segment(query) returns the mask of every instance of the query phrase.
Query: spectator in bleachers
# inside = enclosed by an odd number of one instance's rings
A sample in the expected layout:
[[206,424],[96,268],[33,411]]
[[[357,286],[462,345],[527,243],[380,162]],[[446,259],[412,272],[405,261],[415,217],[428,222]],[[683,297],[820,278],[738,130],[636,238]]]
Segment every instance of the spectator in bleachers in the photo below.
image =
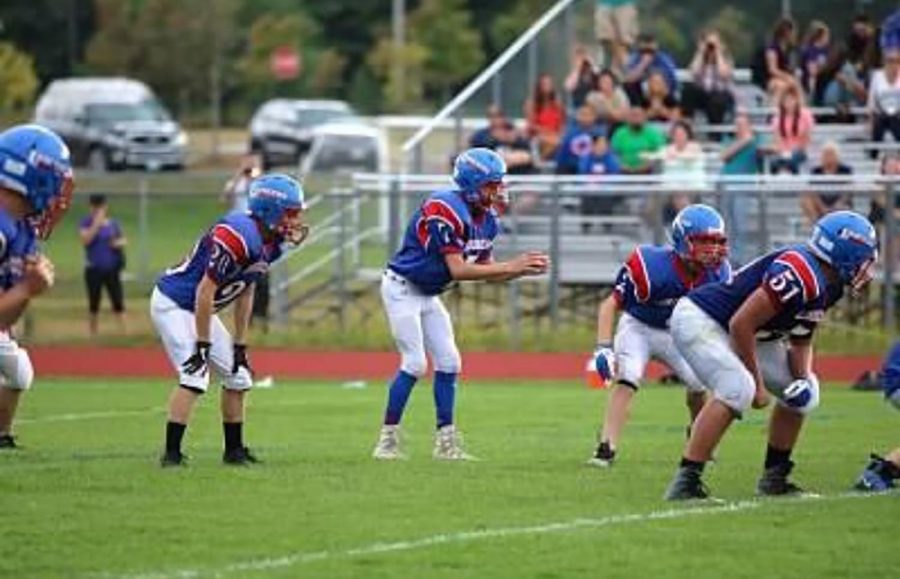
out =
[[576,122],[568,129],[561,142],[556,155],[556,173],[564,175],[578,174],[580,166],[592,155],[594,139],[599,136],[605,136],[606,132],[605,126],[598,124],[593,108],[588,105],[584,105],[576,111]]
[[638,35],[639,29],[638,13],[635,0],[596,0],[595,15],[595,33],[603,51],[606,65],[612,69],[623,70],[628,53]]
[[758,173],[762,149],[760,136],[754,130],[752,124],[747,114],[740,113],[736,115],[734,124],[735,130],[733,140],[725,143],[725,147],[721,154],[723,163],[721,173],[727,175],[745,175]]
[[787,87],[781,94],[778,105],[778,109],[772,120],[771,125],[773,134],[775,158],[771,160],[771,168],[773,173],[788,171],[794,174],[799,173],[800,167],[807,159],[807,151],[815,122],[811,111],[804,105],[798,85],[794,84]]
[[812,103],[817,104],[821,101],[816,100],[816,88],[818,75],[824,68],[829,58],[831,37],[830,31],[826,24],[818,20],[814,20],[810,24],[802,44],[800,54],[801,80],[803,88]]
[[526,101],[524,110],[528,125],[528,135],[536,140],[541,158],[546,159],[552,158],[559,144],[565,118],[565,111],[559,97],[552,77],[548,74],[542,74],[538,79],[531,97]]
[[[900,192],[900,180],[892,184],[886,185],[884,194],[872,198],[870,206],[869,219],[878,230],[882,246],[882,254],[886,253],[884,246],[887,236],[885,231],[886,207],[893,207],[895,222],[900,226],[900,196],[895,196],[892,204],[888,198],[892,189]],[[893,151],[886,154],[882,157],[881,168],[881,174],[895,178],[900,179],[900,152]],[[892,240],[893,246],[893,255],[895,260],[900,259],[900,235],[895,235]]]
[[[852,197],[846,193],[820,192],[805,194],[801,201],[801,208],[810,224],[814,224],[823,216],[834,211],[852,208]],[[839,148],[836,142],[829,141],[823,145],[820,155],[820,164],[810,172],[815,176],[847,176],[852,174],[852,168],[841,162]],[[822,185],[846,183],[846,179],[837,178],[832,183],[830,179]]]
[[871,139],[875,142],[883,142],[886,131],[891,134],[895,143],[900,143],[900,46],[885,53],[883,68],[875,71],[872,75],[867,106],[871,121]]
[[638,106],[632,106],[626,118],[626,124],[622,125],[613,133],[610,143],[613,151],[620,161],[622,172],[626,174],[648,174],[654,171],[654,163],[649,159],[645,158],[645,153],[654,153],[665,147],[666,139],[663,133],[655,126],[647,123],[644,109]]
[[[726,141],[721,157],[723,162],[721,173],[727,176],[754,175],[759,173],[761,157],[763,150],[760,136],[755,132],[747,113],[737,113],[734,124],[735,130],[733,138],[730,142]],[[739,183],[726,183],[723,201],[723,207],[729,235],[729,243],[732,264],[740,266],[750,261],[754,255],[746,240],[752,206],[755,201]]]
[[476,131],[470,136],[469,143],[470,147],[475,147],[494,148],[496,140],[496,135],[504,128],[513,124],[507,118],[501,108],[497,104],[492,104],[488,106],[486,113],[487,126]]
[[488,126],[475,132],[470,139],[470,146],[488,148],[497,152],[506,162],[509,174],[529,174],[535,172],[535,166],[530,143],[515,127],[513,123],[506,117],[501,109],[495,105],[491,105],[488,109]]
[[816,95],[814,102],[820,102],[824,105],[838,109],[840,118],[852,119],[846,111],[852,106],[865,106],[867,99],[867,89],[871,73],[877,66],[879,58],[874,26],[866,15],[857,15],[854,19],[849,36],[833,53],[817,78]]
[[678,212],[691,203],[691,197],[706,185],[705,166],[705,155],[700,145],[694,138],[692,127],[687,121],[677,121],[672,124],[669,134],[669,144],[663,148],[659,156],[662,161],[662,173],[678,192],[672,194],[667,201],[663,209],[663,223],[670,223]]
[[[609,146],[608,139],[603,135],[597,135],[594,140],[591,154],[581,158],[578,169],[578,175],[591,175],[599,180],[606,176],[621,174],[621,166],[618,159]],[[608,215],[614,212],[617,205],[624,199],[620,196],[600,195],[581,196],[581,211],[583,215]],[[582,228],[585,233],[591,229],[591,225],[587,223]]]
[[627,95],[632,103],[639,102],[643,95],[643,85],[648,79],[651,73],[655,71],[661,72],[665,81],[670,94],[675,94],[679,88],[676,76],[676,65],[674,59],[666,52],[660,49],[654,36],[650,34],[642,34],[638,40],[637,47],[630,55],[626,64],[623,83]]
[[783,17],[776,22],[768,42],[756,52],[751,68],[753,83],[777,98],[785,88],[796,84],[796,79],[793,72],[796,35],[794,22],[789,18]]
[[664,76],[660,71],[655,70],[648,76],[640,104],[645,109],[648,121],[666,123],[680,118],[680,111],[679,102],[669,89]]
[[564,82],[565,89],[570,98],[569,103],[573,110],[580,108],[585,102],[588,95],[593,89],[597,81],[598,71],[588,52],[587,48],[582,45],[577,45],[573,52],[572,67]]
[[595,87],[587,96],[587,102],[594,110],[598,120],[610,127],[610,135],[625,119],[631,106],[626,93],[619,84],[618,80],[612,71],[604,68],[597,77]]
[[692,82],[685,84],[682,89],[682,109],[688,119],[692,119],[696,111],[703,111],[710,124],[721,124],[734,109],[733,80],[734,62],[717,31],[711,30],[701,35],[690,67]]

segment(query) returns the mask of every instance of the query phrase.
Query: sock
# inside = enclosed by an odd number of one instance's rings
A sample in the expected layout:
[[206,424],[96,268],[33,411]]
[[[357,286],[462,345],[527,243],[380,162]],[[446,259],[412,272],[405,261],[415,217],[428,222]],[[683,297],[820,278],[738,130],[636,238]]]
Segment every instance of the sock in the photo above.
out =
[[447,425],[453,424],[457,374],[437,371],[436,370],[434,378],[434,397],[436,412],[437,429]]
[[767,469],[779,465],[788,463],[793,449],[783,450],[777,449],[768,444],[765,459],[765,468]]
[[703,472],[705,466],[705,462],[698,461],[694,461],[683,457],[680,462],[680,467],[698,471]]
[[389,391],[387,406],[384,421],[384,425],[395,425],[400,423],[404,411],[413,388],[417,380],[417,377],[400,369],[392,381]]
[[187,425],[170,421],[166,424],[166,438],[165,447],[167,453],[180,453],[182,439]]
[[228,450],[243,448],[242,431],[243,422],[235,422],[231,423],[227,422],[223,422],[223,427],[225,443],[225,449]]

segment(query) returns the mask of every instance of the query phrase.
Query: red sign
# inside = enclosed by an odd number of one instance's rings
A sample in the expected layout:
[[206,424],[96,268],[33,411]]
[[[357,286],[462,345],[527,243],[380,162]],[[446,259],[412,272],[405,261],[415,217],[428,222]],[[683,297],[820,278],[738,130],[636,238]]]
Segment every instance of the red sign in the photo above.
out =
[[296,49],[291,46],[286,45],[276,48],[272,53],[270,59],[270,70],[277,79],[282,80],[288,80],[296,78],[300,71],[300,56]]

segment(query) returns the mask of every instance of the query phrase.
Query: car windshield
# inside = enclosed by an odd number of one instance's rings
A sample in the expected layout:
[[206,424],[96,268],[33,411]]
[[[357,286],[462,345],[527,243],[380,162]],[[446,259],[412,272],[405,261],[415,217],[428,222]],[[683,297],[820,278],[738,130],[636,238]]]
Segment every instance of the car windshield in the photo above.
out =
[[351,111],[344,109],[336,109],[330,108],[326,109],[304,108],[298,108],[295,112],[295,122],[298,127],[310,127],[338,120],[343,120],[354,116]]
[[138,121],[167,121],[171,120],[167,111],[158,103],[154,101],[147,101],[139,103],[98,103],[86,105],[85,110],[88,118],[92,123],[107,125],[119,122]]

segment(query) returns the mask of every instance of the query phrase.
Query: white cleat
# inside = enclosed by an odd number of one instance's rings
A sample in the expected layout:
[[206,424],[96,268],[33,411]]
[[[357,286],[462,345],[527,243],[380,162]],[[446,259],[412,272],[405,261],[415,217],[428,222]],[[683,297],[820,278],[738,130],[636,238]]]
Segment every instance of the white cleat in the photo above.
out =
[[380,460],[400,460],[406,458],[400,448],[400,434],[399,425],[383,425],[379,435],[379,439],[372,453],[373,458]]
[[461,434],[456,429],[453,424],[443,426],[436,432],[433,453],[433,458],[439,460],[462,461],[469,461],[478,460],[477,458],[467,453],[463,449]]

